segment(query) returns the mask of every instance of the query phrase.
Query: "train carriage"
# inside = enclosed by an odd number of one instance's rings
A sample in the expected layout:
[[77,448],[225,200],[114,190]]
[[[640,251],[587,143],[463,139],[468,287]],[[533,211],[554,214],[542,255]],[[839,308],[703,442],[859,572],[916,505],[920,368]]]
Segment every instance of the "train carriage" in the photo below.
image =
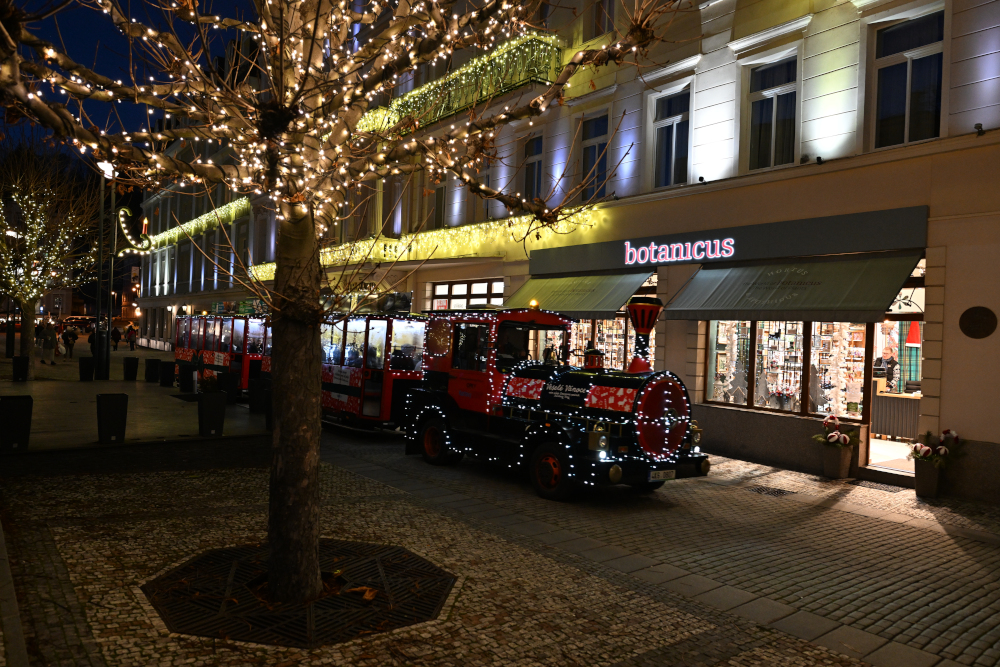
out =
[[322,378],[323,387],[322,402],[324,413],[338,420],[371,425],[400,424],[406,394],[422,381],[424,338],[426,319],[421,316],[406,314],[359,314],[322,326],[321,338],[323,351]]
[[249,381],[258,374],[269,348],[267,339],[270,331],[264,319],[244,316],[221,315],[217,316],[191,316],[178,318],[176,328],[175,361],[193,363],[198,366],[199,380],[214,377],[220,372],[232,372],[240,375],[239,389],[247,389]]

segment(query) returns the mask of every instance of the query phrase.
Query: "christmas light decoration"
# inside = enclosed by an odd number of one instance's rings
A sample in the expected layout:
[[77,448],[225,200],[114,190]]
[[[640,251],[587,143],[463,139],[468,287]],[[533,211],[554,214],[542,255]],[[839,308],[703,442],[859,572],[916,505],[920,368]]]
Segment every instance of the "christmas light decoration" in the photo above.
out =
[[217,228],[221,224],[231,224],[238,219],[251,213],[250,199],[246,197],[241,197],[193,219],[154,236],[150,240],[153,249],[160,248],[176,243],[185,238],[199,235]]

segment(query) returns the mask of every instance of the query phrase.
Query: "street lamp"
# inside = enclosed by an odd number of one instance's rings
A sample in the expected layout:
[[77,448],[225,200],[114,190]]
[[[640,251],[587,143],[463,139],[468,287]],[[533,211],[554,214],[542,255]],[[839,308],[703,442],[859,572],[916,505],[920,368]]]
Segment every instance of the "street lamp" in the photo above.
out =
[[[105,180],[111,180],[111,214],[114,218],[115,198],[115,179],[116,175],[113,165],[108,161],[96,163],[102,174],[101,183],[101,208],[99,242],[98,282],[97,311],[97,322],[96,331],[98,335],[96,374],[97,379],[110,379],[110,337],[112,313],[111,295],[109,295],[107,328],[102,342],[100,334],[100,319],[102,307],[102,292],[104,249],[104,237],[105,199],[104,194]],[[114,248],[110,253],[109,293],[113,285]]]

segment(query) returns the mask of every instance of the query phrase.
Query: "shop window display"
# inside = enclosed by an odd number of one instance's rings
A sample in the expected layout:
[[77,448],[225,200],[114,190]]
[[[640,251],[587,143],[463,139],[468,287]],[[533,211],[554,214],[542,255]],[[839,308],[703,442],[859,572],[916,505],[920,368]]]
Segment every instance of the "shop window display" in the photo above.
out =
[[800,411],[803,369],[803,322],[757,322],[755,351],[756,355],[756,374],[754,386],[754,406],[794,412]]
[[713,383],[709,400],[738,405],[747,405],[748,392],[749,352],[751,321],[711,321],[709,328],[709,344],[708,349],[709,377]]
[[828,322],[815,322],[811,324],[809,384],[809,411],[818,414],[832,414],[857,419],[862,419],[865,366],[866,323]]

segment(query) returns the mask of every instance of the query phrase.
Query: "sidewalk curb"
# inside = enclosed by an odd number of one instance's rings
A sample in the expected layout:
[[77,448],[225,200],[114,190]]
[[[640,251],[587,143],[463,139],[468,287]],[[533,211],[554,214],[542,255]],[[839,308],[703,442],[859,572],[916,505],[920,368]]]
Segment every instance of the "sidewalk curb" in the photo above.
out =
[[16,597],[2,526],[0,526],[0,627],[3,631],[3,643],[0,648],[5,649],[8,667],[30,667]]

